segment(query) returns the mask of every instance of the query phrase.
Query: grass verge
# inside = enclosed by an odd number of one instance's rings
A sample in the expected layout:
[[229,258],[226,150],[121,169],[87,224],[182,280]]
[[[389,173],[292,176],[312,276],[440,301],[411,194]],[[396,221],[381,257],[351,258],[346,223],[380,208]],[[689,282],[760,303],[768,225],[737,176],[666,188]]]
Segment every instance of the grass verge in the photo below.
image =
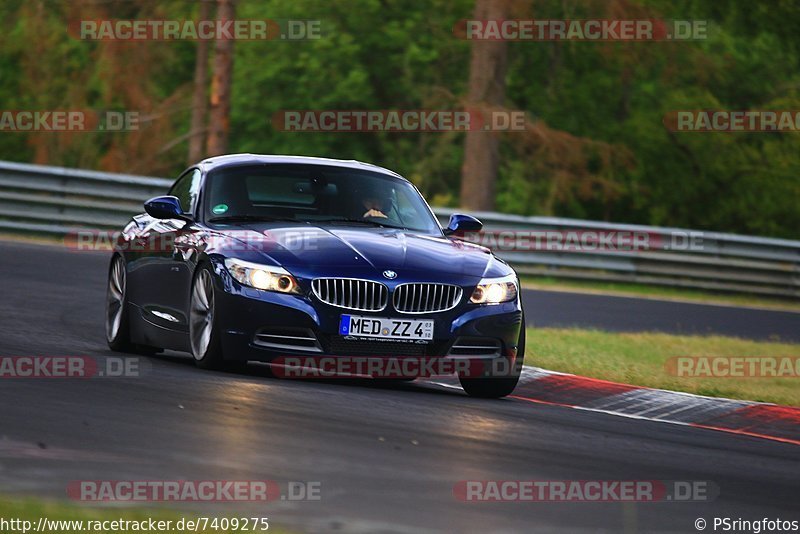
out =
[[527,333],[526,364],[546,369],[628,384],[685,392],[708,396],[758,401],[800,407],[800,377],[770,377],[748,378],[718,377],[678,377],[668,367],[669,359],[675,357],[781,357],[796,358],[800,356],[800,344],[752,341],[720,336],[684,336],[655,333],[612,333],[592,330],[572,329],[530,328]]

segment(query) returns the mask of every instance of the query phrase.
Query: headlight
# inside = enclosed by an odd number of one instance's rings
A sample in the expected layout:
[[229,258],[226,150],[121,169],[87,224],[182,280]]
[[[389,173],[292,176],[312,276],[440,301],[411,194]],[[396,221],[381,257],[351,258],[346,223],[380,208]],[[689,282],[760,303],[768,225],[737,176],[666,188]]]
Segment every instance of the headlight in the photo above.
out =
[[229,258],[225,260],[225,266],[233,277],[242,284],[262,290],[298,294],[302,293],[295,278],[287,271],[281,267],[261,265],[233,258]]
[[474,291],[469,302],[476,304],[496,304],[516,300],[518,293],[517,280],[514,274],[502,278],[482,279]]

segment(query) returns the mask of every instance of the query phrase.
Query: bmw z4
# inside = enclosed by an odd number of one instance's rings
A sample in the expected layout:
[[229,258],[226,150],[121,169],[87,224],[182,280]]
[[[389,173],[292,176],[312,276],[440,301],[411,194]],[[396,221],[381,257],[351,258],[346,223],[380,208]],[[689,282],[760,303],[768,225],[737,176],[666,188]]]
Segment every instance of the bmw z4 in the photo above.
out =
[[470,215],[454,214],[443,229],[415,185],[391,170],[360,162],[308,157],[239,154],[209,158],[183,172],[166,195],[146,201],[143,214],[134,216],[119,235],[110,263],[107,295],[106,336],[112,350],[147,354],[166,349],[191,352],[198,367],[213,369],[240,367],[251,361],[272,363],[291,356],[390,358],[423,358],[470,363],[457,371],[463,389],[472,396],[495,398],[510,394],[519,380],[525,349],[525,331],[518,276],[510,266],[487,249],[459,238],[465,232],[480,231],[482,224]]

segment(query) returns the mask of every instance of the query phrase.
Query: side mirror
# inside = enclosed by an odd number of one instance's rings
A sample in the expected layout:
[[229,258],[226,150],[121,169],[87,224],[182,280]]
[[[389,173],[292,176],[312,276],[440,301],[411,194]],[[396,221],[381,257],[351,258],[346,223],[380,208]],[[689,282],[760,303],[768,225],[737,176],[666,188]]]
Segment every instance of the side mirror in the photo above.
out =
[[451,235],[460,232],[477,232],[481,230],[483,225],[478,219],[469,215],[456,213],[451,215],[449,221],[447,228],[444,231],[445,235]]
[[144,207],[147,214],[157,219],[177,219],[186,221],[190,221],[192,218],[184,214],[181,207],[179,199],[174,196],[161,196],[150,199],[144,203]]

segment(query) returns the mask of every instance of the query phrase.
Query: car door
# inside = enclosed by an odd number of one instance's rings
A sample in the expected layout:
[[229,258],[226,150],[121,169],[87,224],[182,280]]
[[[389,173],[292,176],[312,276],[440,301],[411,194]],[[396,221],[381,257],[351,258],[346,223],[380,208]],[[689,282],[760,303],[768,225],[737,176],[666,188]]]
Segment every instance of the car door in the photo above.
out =
[[[191,223],[175,219],[154,221],[149,230],[149,235],[143,236],[148,244],[146,258],[141,263],[142,274],[139,278],[144,287],[140,293],[147,296],[141,304],[143,319],[157,327],[184,332],[188,330],[188,310],[189,296],[197,251],[198,227]],[[178,198],[184,213],[195,215],[196,211],[202,173],[199,169],[190,169],[179,177],[168,194]]]

